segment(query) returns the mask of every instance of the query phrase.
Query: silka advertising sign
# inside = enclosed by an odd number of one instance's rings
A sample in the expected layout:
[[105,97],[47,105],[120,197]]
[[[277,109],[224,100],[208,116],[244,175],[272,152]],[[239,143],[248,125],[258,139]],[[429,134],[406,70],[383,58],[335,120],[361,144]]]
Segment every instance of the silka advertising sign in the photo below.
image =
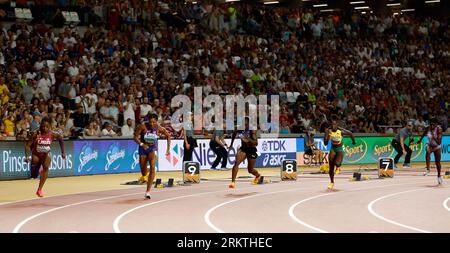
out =
[[132,172],[134,171],[139,172],[139,160],[137,152],[137,144],[131,140],[91,140],[87,141],[74,141],[75,165],[75,175],[83,175],[106,174]]

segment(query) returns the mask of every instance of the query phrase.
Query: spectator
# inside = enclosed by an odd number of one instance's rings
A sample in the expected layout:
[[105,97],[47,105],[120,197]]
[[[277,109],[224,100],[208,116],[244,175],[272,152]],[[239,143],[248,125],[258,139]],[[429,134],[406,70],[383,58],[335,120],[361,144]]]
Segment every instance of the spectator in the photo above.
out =
[[113,117],[111,116],[110,111],[111,113],[110,107],[111,103],[109,99],[107,99],[104,105],[100,108],[99,113],[100,113],[99,116],[100,116],[102,125],[103,125],[106,123],[112,124]]
[[44,72],[42,77],[39,81],[37,85],[37,91],[39,95],[39,97],[43,98],[44,100],[48,100],[50,97],[50,88],[52,87],[52,83],[47,72]]
[[98,125],[96,121],[91,121],[89,124],[88,128],[86,128],[84,132],[84,136],[91,137],[97,137],[101,136],[101,133],[98,127]]
[[126,122],[126,126],[125,124],[121,129],[121,132],[123,137],[133,137],[134,135],[134,129],[132,125],[133,124],[133,120],[131,118],[127,118]]
[[118,109],[116,100],[112,100],[109,109],[109,114],[111,118],[113,127],[116,128],[118,127],[119,113],[119,109]]
[[27,131],[23,129],[17,132],[19,133],[16,136],[16,140],[19,140],[24,141],[28,139]]
[[88,113],[91,118],[93,114],[96,113],[97,109],[96,107],[98,100],[98,99],[95,88],[91,86],[90,91],[88,94],[86,94],[88,108],[87,109],[87,113]]
[[73,124],[75,128],[76,131],[79,131],[85,128],[86,125],[87,127],[89,120],[89,115],[85,113],[83,107],[81,106],[79,106],[77,110],[73,113],[72,112],[71,117],[73,120]]
[[147,97],[146,96],[143,100],[143,104],[140,105],[140,114],[142,119],[148,115],[148,113],[153,111],[151,105],[149,105],[149,102]]
[[5,132],[8,137],[14,137],[15,135],[16,128],[15,125],[15,117],[14,113],[10,113],[3,122],[5,127]]
[[102,131],[102,136],[106,136],[113,137],[118,135],[113,131],[113,125],[107,122],[104,125],[104,127]]
[[[170,99],[178,94],[185,94],[193,98],[193,87],[203,86],[205,94],[280,95],[286,104],[281,111],[291,132],[298,133],[306,126],[318,127],[325,122],[319,115],[345,114],[346,121],[340,123],[343,128],[355,127],[360,132],[382,132],[397,119],[402,121],[409,119],[426,121],[430,116],[439,116],[443,126],[448,126],[449,102],[448,98],[450,77],[446,70],[450,56],[448,24],[446,18],[399,15],[394,17],[363,16],[355,12],[350,18],[336,13],[320,13],[305,9],[254,5],[246,3],[220,4],[213,5],[205,2],[184,5],[171,1],[163,0],[156,6],[149,0],[143,8],[141,0],[129,5],[125,2],[97,3],[86,2],[86,6],[104,6],[109,12],[106,28],[91,26],[83,35],[76,28],[50,29],[43,23],[30,27],[17,22],[10,27],[2,27],[0,35],[0,64],[3,70],[0,76],[1,118],[5,118],[7,110],[4,105],[15,104],[14,110],[21,112],[17,117],[22,125],[26,125],[23,113],[28,110],[53,117],[64,110],[76,110],[77,97],[85,96],[93,99],[87,111],[91,118],[105,105],[107,99],[116,101],[119,112],[117,123],[121,127],[122,117],[134,119],[136,125],[151,111],[159,111],[161,125],[167,118]],[[53,21],[62,28],[64,20],[59,9]],[[54,105],[58,95],[63,108]],[[127,107],[133,103],[130,95],[135,98],[135,106]],[[103,16],[101,7],[94,11]],[[63,122],[70,127],[70,117]],[[142,27],[136,21],[146,20]],[[83,87],[90,93],[83,96]],[[177,15],[173,15],[168,10],[176,10]],[[124,92],[125,102],[119,95]]]
[[77,90],[79,90],[78,84],[75,76],[71,76],[73,77],[70,77],[70,86],[68,94],[68,109],[70,110],[74,110],[77,108],[76,105],[75,99],[76,99]]
[[7,139],[5,138],[9,136],[8,135],[6,131],[6,127],[3,121],[0,121],[0,140],[2,140]]
[[32,133],[38,130],[40,126],[40,123],[42,118],[42,114],[39,112],[37,111],[33,113],[33,120],[30,124],[30,133]]
[[57,97],[55,97],[55,99],[50,102],[51,111],[54,112],[58,111],[59,110],[63,110],[64,108],[63,104],[60,103],[60,99],[57,95]]
[[[136,106],[134,102],[134,98],[133,95],[128,95],[127,98],[126,102],[123,103],[124,111],[124,113],[123,114],[125,119],[131,119],[133,129],[135,126],[135,108]],[[128,122],[127,123],[128,125]],[[123,131],[122,132],[123,134]]]
[[290,129],[288,125],[288,122],[286,121],[282,121],[281,124],[282,125],[280,130],[280,134],[290,134]]
[[90,99],[86,94],[86,88],[82,88],[79,95],[75,98],[75,103],[78,108],[82,107],[82,113],[89,117],[88,112],[89,114],[89,108],[92,104],[93,103]]

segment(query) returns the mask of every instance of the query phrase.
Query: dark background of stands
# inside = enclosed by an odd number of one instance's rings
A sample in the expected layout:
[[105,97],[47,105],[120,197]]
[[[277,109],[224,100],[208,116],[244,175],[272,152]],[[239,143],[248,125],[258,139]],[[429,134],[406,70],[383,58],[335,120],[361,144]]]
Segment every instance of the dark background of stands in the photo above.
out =
[[[439,3],[433,4],[426,4],[424,0],[398,0],[394,1],[384,0],[366,0],[364,4],[358,6],[370,6],[371,10],[376,14],[391,14],[402,9],[415,9],[414,15],[420,16],[443,17],[450,17],[450,1],[443,0]],[[62,11],[75,11],[79,14],[80,21],[79,25],[84,26],[89,24],[98,25],[102,25],[103,21],[95,14],[90,6],[84,6],[71,5],[75,1],[67,0],[68,5],[59,5],[57,0],[50,1],[40,0],[36,1],[27,1],[30,3],[26,6],[22,6],[16,2],[16,7],[25,7],[30,8],[34,18],[33,22],[38,22],[43,19],[48,24],[52,23],[53,18],[58,8]],[[301,0],[279,0],[279,3],[271,6],[311,8],[316,4],[328,4],[327,9],[334,9],[338,12],[348,15],[356,11],[354,7],[359,5],[351,5],[350,2],[355,0],[313,0],[304,2]],[[14,12],[14,7],[11,7],[11,1],[0,1],[0,8],[6,12],[7,16],[1,19],[3,21],[15,21]],[[264,1],[270,0],[242,0],[239,2],[258,5],[262,5]],[[403,5],[396,7],[389,7],[385,5],[388,3],[393,3],[395,2]],[[212,1],[208,1],[220,3],[225,1]],[[202,3],[202,0],[197,1]]]

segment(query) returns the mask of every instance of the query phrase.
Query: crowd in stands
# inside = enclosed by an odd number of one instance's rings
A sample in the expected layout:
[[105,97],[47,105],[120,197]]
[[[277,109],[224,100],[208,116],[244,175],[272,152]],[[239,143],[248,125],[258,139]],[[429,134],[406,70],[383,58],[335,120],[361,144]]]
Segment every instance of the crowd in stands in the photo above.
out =
[[[86,27],[60,27],[37,20],[32,23],[16,22],[10,25],[0,23],[0,139],[7,136],[25,139],[30,132],[38,129],[41,118],[51,116],[54,128],[60,129],[66,137],[81,136],[132,136],[136,125],[145,120],[149,113],[157,113],[161,125],[171,129],[170,120],[173,110],[170,106],[171,98],[178,94],[187,94],[193,98],[193,87],[203,87],[203,94],[280,95],[280,124],[282,133],[303,133],[308,126],[322,133],[331,114],[338,115],[341,120],[338,125],[358,133],[390,133],[409,120],[414,120],[417,131],[423,129],[431,117],[437,117],[444,130],[449,132],[450,100],[450,39],[449,18],[417,17],[413,15],[379,16],[372,14],[319,13],[313,10],[297,8],[281,8],[240,3],[211,4],[207,1],[199,1],[195,4],[172,0],[126,1],[86,1],[76,1],[103,8],[96,12],[103,23]],[[61,22],[56,15],[53,22]],[[181,136],[172,130],[174,137]],[[67,3],[75,1],[57,1]]]

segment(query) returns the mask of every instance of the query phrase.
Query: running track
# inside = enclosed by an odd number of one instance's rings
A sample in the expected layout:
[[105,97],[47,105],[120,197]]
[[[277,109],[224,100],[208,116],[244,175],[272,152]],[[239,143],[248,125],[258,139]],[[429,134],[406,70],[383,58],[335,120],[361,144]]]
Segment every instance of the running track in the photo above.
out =
[[249,179],[237,182],[237,188],[233,190],[228,189],[228,181],[204,181],[200,184],[191,186],[178,186],[171,188],[153,189],[152,200],[143,199],[144,186],[119,190],[112,190],[28,200],[4,204],[0,205],[0,232],[57,232],[61,233],[90,232],[235,232],[293,232],[297,233],[310,232],[360,232],[365,233],[388,232],[413,232],[417,233],[440,232],[450,232],[450,180],[444,180],[444,186],[436,187],[436,176],[423,177],[418,173],[397,173],[394,179],[377,179],[358,182],[349,182],[349,175],[339,175],[335,185],[337,192],[325,192],[328,181],[327,175],[301,175],[296,182],[283,182],[260,185],[251,185]]

